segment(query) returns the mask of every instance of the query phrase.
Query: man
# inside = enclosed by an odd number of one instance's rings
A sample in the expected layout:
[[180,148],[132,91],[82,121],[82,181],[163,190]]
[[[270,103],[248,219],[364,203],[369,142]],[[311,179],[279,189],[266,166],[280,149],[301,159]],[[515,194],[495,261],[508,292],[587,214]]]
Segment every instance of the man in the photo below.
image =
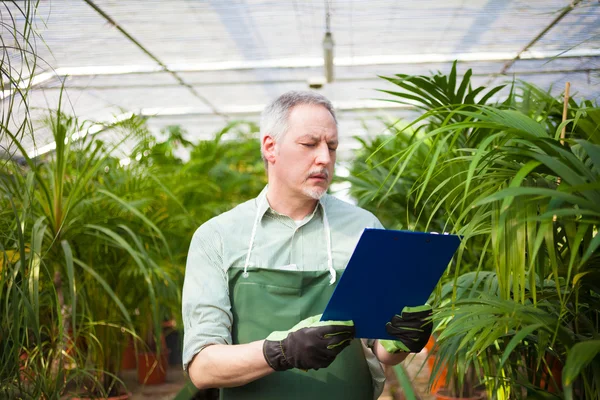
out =
[[393,365],[402,361],[408,353],[422,350],[431,332],[430,309],[408,310],[392,319],[386,330],[399,341],[362,341],[355,338],[352,321],[319,321],[318,313],[322,312],[364,228],[382,228],[380,222],[370,213],[326,194],[333,176],[338,140],[337,122],[332,105],[324,96],[311,92],[289,92],[282,95],[264,110],[261,120],[261,152],[267,168],[268,184],[259,196],[203,224],[194,234],[188,256],[183,294],[184,347],[183,363],[194,385],[199,388],[220,387],[223,399],[376,399],[382,390],[384,380],[380,363]]

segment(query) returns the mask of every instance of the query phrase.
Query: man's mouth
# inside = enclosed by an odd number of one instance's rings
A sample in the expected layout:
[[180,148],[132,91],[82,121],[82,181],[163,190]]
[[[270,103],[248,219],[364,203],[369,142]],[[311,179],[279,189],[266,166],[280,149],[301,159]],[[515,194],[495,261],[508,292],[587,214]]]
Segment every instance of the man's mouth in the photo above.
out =
[[309,174],[307,180],[312,180],[318,182],[327,182],[329,178],[329,173],[325,172],[317,172],[315,173]]
[[316,171],[308,175],[308,176],[307,180],[312,179],[318,181],[324,181],[326,182],[329,177],[329,172],[321,170],[322,171]]

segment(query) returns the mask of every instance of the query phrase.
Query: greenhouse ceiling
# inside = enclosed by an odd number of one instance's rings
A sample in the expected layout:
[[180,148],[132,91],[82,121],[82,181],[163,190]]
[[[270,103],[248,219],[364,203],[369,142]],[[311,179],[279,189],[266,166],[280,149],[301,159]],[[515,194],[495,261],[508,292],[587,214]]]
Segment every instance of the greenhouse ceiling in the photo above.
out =
[[[83,120],[107,121],[138,113],[147,117],[150,128],[158,134],[166,126],[176,124],[184,126],[191,141],[209,138],[228,121],[243,119],[256,121],[263,105],[286,90],[306,90],[311,85],[330,98],[338,109],[341,135],[348,137],[382,132],[383,124],[374,117],[387,116],[394,118],[411,115],[410,107],[377,100],[386,96],[374,89],[389,87],[377,75],[408,74],[428,74],[432,71],[449,72],[453,61],[458,60],[459,75],[472,67],[476,84],[498,84],[520,78],[559,95],[568,80],[573,96],[599,101],[600,95],[600,1],[536,0],[353,1],[345,0],[283,1],[117,0],[40,0],[33,20],[36,37],[34,50],[39,58],[34,70],[24,60],[23,52],[5,50],[3,62],[11,61],[11,68],[31,78],[22,84],[31,84],[28,100],[33,120],[38,121],[46,108],[56,108],[64,85],[63,108]],[[9,26],[23,27],[24,19],[21,10],[27,2],[5,2],[0,6],[3,43],[12,40]],[[25,148],[33,155],[52,149],[51,137],[42,129],[37,129],[32,141],[24,141]],[[328,27],[333,37],[333,82],[325,83],[323,40]],[[5,85],[2,95],[4,111],[15,90]],[[342,142],[342,152],[347,155],[356,141],[349,139]]]

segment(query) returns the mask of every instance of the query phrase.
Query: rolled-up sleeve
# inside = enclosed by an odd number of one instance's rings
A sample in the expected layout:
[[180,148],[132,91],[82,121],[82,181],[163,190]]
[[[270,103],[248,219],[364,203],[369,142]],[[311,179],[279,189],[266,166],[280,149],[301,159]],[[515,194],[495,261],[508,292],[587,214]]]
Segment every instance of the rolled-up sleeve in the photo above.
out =
[[228,294],[227,277],[223,267],[223,242],[217,224],[212,220],[204,224],[194,233],[188,254],[182,296],[182,314],[184,329],[183,353],[182,358],[184,371],[187,370],[188,365],[195,355],[208,345],[217,344],[231,344],[231,327],[233,318]]

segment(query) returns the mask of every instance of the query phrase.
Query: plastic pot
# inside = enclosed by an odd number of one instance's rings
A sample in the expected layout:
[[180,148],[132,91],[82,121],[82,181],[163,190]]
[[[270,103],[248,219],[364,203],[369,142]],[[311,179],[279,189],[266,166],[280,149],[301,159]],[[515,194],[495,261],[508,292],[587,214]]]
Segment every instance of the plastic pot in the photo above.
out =
[[148,352],[150,353],[138,353],[137,361],[138,371],[137,369],[138,377],[138,381],[140,384],[151,385],[165,383],[168,365],[168,356],[167,351],[163,351],[158,358],[156,353]]
[[137,364],[137,359],[134,346],[133,341],[129,341],[123,352],[122,356],[121,365],[121,370],[131,370],[136,368]]

